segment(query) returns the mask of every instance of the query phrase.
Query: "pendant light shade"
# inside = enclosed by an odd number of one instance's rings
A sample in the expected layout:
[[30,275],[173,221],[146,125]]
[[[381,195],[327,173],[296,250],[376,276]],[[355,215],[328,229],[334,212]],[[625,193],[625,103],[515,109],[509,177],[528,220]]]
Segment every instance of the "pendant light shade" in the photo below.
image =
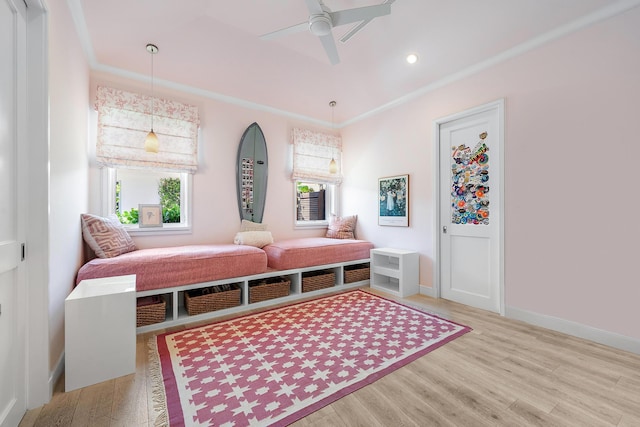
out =
[[153,129],[148,133],[145,140],[144,147],[146,152],[155,153],[157,153],[159,148],[159,142],[157,137]]
[[151,153],[157,153],[159,149],[159,142],[157,137],[153,129],[154,113],[154,102],[155,98],[154,93],[154,76],[153,57],[158,51],[158,47],[155,45],[150,43],[146,45],[146,49],[151,55],[151,79],[152,91],[151,122],[151,129],[147,136],[145,140],[144,147],[145,151]]
[[329,164],[329,172],[332,174],[336,174],[338,169],[337,166],[337,162],[332,158]]

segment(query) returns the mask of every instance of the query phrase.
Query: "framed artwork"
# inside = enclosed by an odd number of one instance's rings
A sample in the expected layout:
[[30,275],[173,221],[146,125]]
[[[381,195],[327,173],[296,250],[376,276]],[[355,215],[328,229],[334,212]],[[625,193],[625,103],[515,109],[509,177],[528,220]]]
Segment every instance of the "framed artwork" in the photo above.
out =
[[163,225],[162,208],[160,204],[139,204],[138,217],[139,227],[143,228],[148,227],[162,227]]
[[398,226],[409,227],[409,175],[399,175],[390,177],[378,178],[378,193],[379,197],[378,214],[378,224],[384,226]]

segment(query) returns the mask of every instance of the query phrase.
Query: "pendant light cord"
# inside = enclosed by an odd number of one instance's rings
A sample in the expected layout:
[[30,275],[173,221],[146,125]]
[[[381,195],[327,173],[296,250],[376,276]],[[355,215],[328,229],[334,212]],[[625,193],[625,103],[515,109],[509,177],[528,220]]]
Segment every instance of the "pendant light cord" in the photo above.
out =
[[336,101],[331,101],[329,104],[331,108],[331,126],[333,130],[335,128],[334,121],[334,110],[336,105]]
[[154,131],[155,107],[155,87],[154,64],[154,60],[153,56],[159,51],[156,45],[150,43],[146,45],[146,49],[151,56],[151,112],[150,110],[151,118],[151,128],[144,141],[144,151],[151,153],[158,153],[159,144],[157,136]]
[[[334,157],[333,154],[330,162],[329,165],[329,174],[333,174],[337,173],[337,164]],[[335,130],[334,119],[334,110],[336,105],[336,101],[330,101],[329,106],[330,104],[331,110],[331,128]]]
[[152,122],[151,127],[151,131],[153,131],[154,123],[154,103],[155,99],[154,92],[154,53],[152,50],[151,55],[151,73],[152,93],[152,103],[151,116]]
[[146,46],[147,51],[151,54],[151,81],[152,93],[151,98],[152,98],[151,121],[152,119],[151,130],[153,131],[154,120],[155,100],[155,90],[154,67],[154,58],[155,54],[159,51],[158,47],[154,44],[150,43]]

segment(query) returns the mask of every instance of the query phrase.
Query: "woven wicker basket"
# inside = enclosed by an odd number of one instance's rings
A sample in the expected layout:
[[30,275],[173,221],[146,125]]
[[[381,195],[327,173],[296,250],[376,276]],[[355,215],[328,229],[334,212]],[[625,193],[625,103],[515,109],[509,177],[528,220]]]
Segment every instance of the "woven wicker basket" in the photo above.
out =
[[270,278],[264,279],[249,282],[249,303],[254,303],[281,297],[288,296],[290,291],[290,285],[291,281],[284,277],[274,277]]
[[194,315],[237,306],[241,304],[241,288],[236,284],[230,284],[226,285],[214,286],[184,292],[185,303],[185,307],[189,315]]
[[344,268],[344,283],[352,283],[360,281],[369,280],[370,278],[370,265],[367,263],[363,264],[359,264],[346,266]]
[[157,296],[139,298],[137,302],[138,304],[136,308],[136,325],[139,327],[161,322],[166,319],[166,302],[164,297],[156,295]]
[[308,292],[326,288],[334,286],[335,282],[335,273],[331,270],[320,270],[318,271],[306,272],[302,274],[302,292]]

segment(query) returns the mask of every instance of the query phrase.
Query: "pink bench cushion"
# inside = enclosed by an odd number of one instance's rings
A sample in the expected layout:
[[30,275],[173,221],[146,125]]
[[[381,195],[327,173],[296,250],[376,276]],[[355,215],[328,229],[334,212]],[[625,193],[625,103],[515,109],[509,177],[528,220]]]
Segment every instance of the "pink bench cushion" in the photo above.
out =
[[304,238],[281,241],[270,244],[262,248],[266,252],[268,259],[268,267],[273,269],[282,270],[292,269],[364,259],[368,259],[370,255],[370,250],[375,246],[370,242],[362,240],[342,239],[336,239],[320,237],[316,238]]
[[267,270],[267,256],[261,249],[249,246],[229,244],[223,245],[195,245],[163,248],[143,249],[123,254],[113,258],[93,259],[80,268],[77,276],[76,283],[86,279],[124,275],[136,274],[136,290],[141,291],[171,287],[262,273]]

